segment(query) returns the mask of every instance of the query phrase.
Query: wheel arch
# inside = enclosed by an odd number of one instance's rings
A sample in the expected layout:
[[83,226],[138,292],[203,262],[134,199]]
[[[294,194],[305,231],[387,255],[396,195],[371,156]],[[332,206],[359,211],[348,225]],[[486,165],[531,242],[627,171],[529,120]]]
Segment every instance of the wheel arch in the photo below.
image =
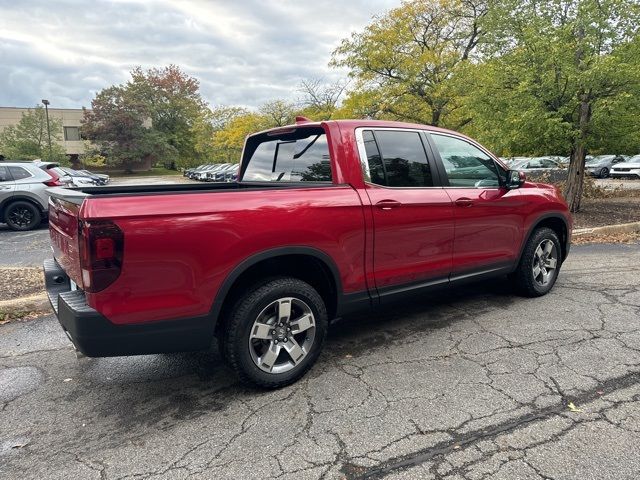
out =
[[558,236],[561,246],[562,262],[567,258],[569,251],[569,228],[567,219],[561,213],[548,213],[537,218],[532,224],[527,233],[521,246],[516,267],[520,262],[524,249],[535,231],[540,228],[545,227],[552,229]]
[[224,322],[225,313],[231,308],[241,293],[261,279],[277,276],[291,276],[307,282],[317,290],[325,302],[330,320],[337,314],[342,293],[342,285],[339,271],[335,263],[329,255],[319,249],[303,246],[291,246],[272,249],[258,253],[244,260],[229,273],[223,282],[216,295],[211,311],[212,316],[216,324],[215,328],[217,334]]
[[4,218],[5,209],[10,205],[18,201],[25,201],[33,204],[44,217],[47,210],[43,208],[39,201],[29,196],[22,194],[15,194],[8,197],[0,203],[0,219]]

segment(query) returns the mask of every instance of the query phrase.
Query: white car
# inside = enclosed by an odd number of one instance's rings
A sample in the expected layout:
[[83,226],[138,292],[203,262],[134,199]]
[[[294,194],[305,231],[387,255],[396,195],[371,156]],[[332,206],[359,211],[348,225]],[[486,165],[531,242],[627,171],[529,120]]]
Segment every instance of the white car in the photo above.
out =
[[618,163],[612,166],[610,173],[610,177],[615,178],[640,179],[640,155],[635,155],[626,161]]
[[509,167],[514,170],[531,171],[558,170],[562,170],[564,168],[560,162],[549,157],[534,157],[523,160],[514,162]]

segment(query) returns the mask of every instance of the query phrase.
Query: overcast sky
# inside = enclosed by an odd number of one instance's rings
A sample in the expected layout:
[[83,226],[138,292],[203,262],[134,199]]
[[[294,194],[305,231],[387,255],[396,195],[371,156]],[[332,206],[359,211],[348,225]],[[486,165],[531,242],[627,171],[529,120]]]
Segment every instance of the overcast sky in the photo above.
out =
[[398,5],[401,0],[267,0],[155,1],[133,0],[89,1],[21,0],[0,0],[0,106],[33,106],[43,98],[49,99],[52,107],[78,108],[89,105],[96,92],[109,85],[126,81],[130,70],[135,66],[160,67],[173,63],[200,80],[203,97],[212,105],[238,105],[254,107],[274,98],[294,100],[300,95],[296,88],[302,78],[323,78],[329,81],[344,77],[345,73],[328,67],[331,52],[350,32],[362,29],[372,17]]

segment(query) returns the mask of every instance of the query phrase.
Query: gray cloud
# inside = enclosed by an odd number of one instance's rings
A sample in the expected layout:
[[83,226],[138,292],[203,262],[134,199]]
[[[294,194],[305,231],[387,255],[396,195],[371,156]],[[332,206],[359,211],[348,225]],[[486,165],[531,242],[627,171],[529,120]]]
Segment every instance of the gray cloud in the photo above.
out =
[[331,52],[344,37],[366,25],[372,17],[398,5],[400,0],[356,0],[348,2],[333,0],[302,1],[298,0],[179,1],[112,0],[91,2],[32,0],[0,0],[0,106],[30,106],[48,97],[53,106],[73,108],[88,106],[96,92],[109,85],[126,81],[130,70],[139,64],[144,68],[164,66],[173,63],[200,80],[202,95],[212,104],[232,104],[253,107],[273,98],[297,99],[296,89],[301,79],[321,77],[330,80],[341,78],[345,73],[327,67]]

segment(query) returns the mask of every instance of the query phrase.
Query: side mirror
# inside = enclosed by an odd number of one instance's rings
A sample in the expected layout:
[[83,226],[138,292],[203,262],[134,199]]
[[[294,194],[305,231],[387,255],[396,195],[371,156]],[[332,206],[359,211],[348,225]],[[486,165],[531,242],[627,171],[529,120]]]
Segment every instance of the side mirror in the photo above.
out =
[[515,170],[509,170],[507,176],[507,183],[506,187],[509,189],[513,189],[518,188],[522,186],[526,180],[526,176],[524,172]]

